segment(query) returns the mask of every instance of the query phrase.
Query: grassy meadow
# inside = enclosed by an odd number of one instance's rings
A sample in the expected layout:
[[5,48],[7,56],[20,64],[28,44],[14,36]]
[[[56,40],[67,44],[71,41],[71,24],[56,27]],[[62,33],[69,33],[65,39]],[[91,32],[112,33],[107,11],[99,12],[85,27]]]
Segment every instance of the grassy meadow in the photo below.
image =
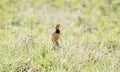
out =
[[[118,0],[0,0],[0,72],[120,72],[120,18],[120,1]],[[54,28],[56,24],[60,24],[61,26],[61,37],[62,41],[59,40],[59,41],[61,48],[56,49],[58,50],[53,50],[52,35],[52,34],[55,30],[55,28]]]

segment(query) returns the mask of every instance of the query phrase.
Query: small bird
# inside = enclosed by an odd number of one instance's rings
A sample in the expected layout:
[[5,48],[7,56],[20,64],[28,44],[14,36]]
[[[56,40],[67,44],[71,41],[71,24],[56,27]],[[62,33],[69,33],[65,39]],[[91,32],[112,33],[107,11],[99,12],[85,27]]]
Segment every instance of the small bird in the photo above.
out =
[[52,39],[53,43],[55,46],[59,46],[58,40],[60,37],[60,24],[57,24],[55,28],[56,29],[54,33],[52,35]]

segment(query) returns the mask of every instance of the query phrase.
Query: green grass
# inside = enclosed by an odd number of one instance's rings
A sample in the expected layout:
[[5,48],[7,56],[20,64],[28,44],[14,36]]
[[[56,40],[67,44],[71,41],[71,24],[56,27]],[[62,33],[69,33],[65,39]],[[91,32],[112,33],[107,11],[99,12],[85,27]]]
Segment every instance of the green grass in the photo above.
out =
[[[36,0],[23,0],[19,1],[15,0],[0,0],[0,55],[0,72],[26,72],[24,71],[31,72],[119,72],[120,70],[120,22],[119,24],[120,18],[120,4],[119,0],[65,0],[50,0],[52,1],[44,0],[40,0],[42,1]],[[61,37],[62,41],[63,42],[59,41],[61,48],[56,49],[58,50],[53,50],[53,46],[51,38],[53,31],[54,33],[54,28],[56,24],[61,24]]]

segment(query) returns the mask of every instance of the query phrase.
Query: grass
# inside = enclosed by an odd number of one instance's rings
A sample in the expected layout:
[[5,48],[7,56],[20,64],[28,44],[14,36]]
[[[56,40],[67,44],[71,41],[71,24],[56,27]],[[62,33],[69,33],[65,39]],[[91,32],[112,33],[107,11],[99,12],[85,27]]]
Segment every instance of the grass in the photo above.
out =
[[[119,0],[105,0],[107,1],[101,0],[90,0],[86,1],[80,0],[71,0],[67,1],[61,0],[53,0],[49,1],[45,0],[37,1],[39,0],[23,0],[19,1],[15,0],[0,0],[0,36],[0,72],[55,72],[119,72],[120,70],[120,24],[119,22],[120,18],[119,8],[120,4]],[[51,38],[51,36],[54,31],[54,26],[60,23],[61,25],[61,37],[62,41],[63,42],[59,41],[61,48],[56,49],[58,50],[53,50],[53,46]]]

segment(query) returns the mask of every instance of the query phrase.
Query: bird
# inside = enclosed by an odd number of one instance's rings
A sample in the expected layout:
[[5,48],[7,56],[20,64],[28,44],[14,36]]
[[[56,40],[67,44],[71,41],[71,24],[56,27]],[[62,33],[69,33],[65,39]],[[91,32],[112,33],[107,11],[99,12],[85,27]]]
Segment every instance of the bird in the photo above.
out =
[[57,24],[55,28],[55,31],[52,35],[52,39],[54,46],[57,46],[58,48],[59,44],[58,41],[60,37],[60,24]]

